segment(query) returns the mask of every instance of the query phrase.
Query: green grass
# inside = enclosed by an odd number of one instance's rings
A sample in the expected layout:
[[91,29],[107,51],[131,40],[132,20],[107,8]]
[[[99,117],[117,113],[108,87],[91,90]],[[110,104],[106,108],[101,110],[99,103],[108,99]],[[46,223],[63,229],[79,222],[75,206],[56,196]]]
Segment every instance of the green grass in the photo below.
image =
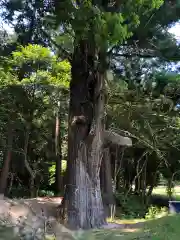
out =
[[[153,220],[137,219],[115,219],[114,222],[125,225],[125,228],[119,229],[112,229],[88,231],[79,239],[82,240],[137,240],[180,240],[180,214],[178,215],[170,215],[159,218],[151,219]],[[152,195],[160,195],[163,197],[167,197],[166,188],[165,186],[160,186],[155,188]],[[173,197],[180,201],[180,186],[175,186]]]
[[[167,197],[166,187],[164,186],[159,186],[153,190],[153,195],[160,195],[165,197],[166,195]],[[180,200],[180,186],[176,186],[174,189],[173,196],[175,198],[178,200]]]
[[[128,220],[122,219],[120,220],[116,219],[115,223],[126,224],[130,227],[128,227],[123,229],[105,230],[99,230],[88,233],[86,235],[83,239],[92,240],[117,240],[121,239],[126,240],[179,240],[180,238],[180,214],[178,215],[171,215],[152,220],[138,219],[132,220],[134,219]],[[160,195],[166,197],[167,197],[166,188],[165,186],[160,186],[156,188],[155,188],[153,192],[153,195]],[[176,186],[174,189],[173,197],[178,200],[180,200],[180,186]],[[141,223],[140,225],[136,225],[136,223]]]
[[[164,186],[159,186],[153,190],[153,194],[166,195],[167,195],[166,191],[166,187]],[[174,195],[176,195],[180,197],[180,186],[176,186],[174,189]]]
[[84,237],[81,239],[92,240],[116,240],[120,239],[127,240],[180,240],[180,215],[175,215],[173,216],[167,216],[159,219],[148,221],[142,225],[142,228],[137,229],[136,228],[134,232],[130,232],[131,229],[113,230],[99,230],[91,232],[86,233]]

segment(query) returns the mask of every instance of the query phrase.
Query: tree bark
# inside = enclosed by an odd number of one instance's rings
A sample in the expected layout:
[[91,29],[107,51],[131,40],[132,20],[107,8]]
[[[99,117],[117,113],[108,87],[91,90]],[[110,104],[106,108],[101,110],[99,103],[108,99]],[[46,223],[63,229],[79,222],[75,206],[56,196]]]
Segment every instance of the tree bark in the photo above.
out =
[[[58,109],[56,117],[55,132],[55,149],[56,161],[56,165],[55,182],[56,190],[59,195],[62,191],[62,180],[61,169],[62,157],[61,144],[61,140],[60,123],[61,119],[60,118],[60,109],[59,109]],[[58,107],[60,108],[60,106]]]
[[102,195],[105,191],[105,165],[103,160],[102,162],[100,172],[100,183]]
[[101,196],[100,181],[99,175],[102,156],[102,147],[103,145],[102,132],[104,128],[103,120],[104,114],[104,88],[104,77],[102,73],[96,72],[94,70],[94,48],[86,41],[81,41],[75,49],[72,62],[72,78],[70,86],[69,127],[68,150],[68,157],[67,172],[68,176],[65,194],[64,197],[64,216],[68,218],[66,220],[69,227],[87,229],[99,227],[105,223],[105,219],[103,205]]
[[23,155],[24,153],[24,163],[26,168],[30,175],[29,185],[30,189],[30,194],[31,198],[36,197],[35,191],[35,187],[34,183],[35,185],[36,170],[33,169],[30,165],[28,161],[28,150],[30,134],[30,128],[28,125],[26,131],[25,129],[24,144],[24,150]]
[[113,192],[112,179],[112,173],[111,168],[110,155],[109,148],[105,148],[107,149],[104,149],[104,156],[103,160],[102,165],[104,169],[103,174],[104,172],[104,186],[103,190],[104,204],[107,211],[106,210],[106,215],[107,217],[111,217],[111,219],[114,219],[115,215],[115,201]]
[[10,124],[8,125],[7,142],[7,153],[5,159],[3,163],[3,165],[0,178],[0,194],[4,194],[7,186],[7,182],[9,171],[11,160],[12,152],[13,136],[13,132],[12,125]]

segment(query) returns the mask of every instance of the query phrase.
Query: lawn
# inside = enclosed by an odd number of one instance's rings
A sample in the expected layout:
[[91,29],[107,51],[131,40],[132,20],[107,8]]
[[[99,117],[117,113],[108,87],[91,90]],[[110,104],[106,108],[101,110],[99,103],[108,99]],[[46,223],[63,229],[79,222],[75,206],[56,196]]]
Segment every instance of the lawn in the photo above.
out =
[[[166,189],[166,187],[164,186],[158,186],[158,187],[154,189],[153,194],[156,195],[167,196]],[[176,186],[174,189],[173,197],[176,198],[180,199],[180,186]]]
[[135,228],[134,231],[130,231],[132,230],[127,228],[119,230],[120,229],[112,230],[99,230],[87,233],[80,239],[87,240],[116,240],[120,239],[127,240],[180,240],[180,215],[174,215],[172,216],[167,216],[162,218],[149,221],[148,221],[142,225],[142,228]]
[[[106,230],[99,230],[88,233],[86,235],[83,239],[92,240],[116,240],[120,239],[127,240],[179,240],[180,238],[180,215],[170,215],[161,218],[145,221],[145,219],[134,220],[116,220],[117,223],[125,224],[126,226],[124,229]],[[153,190],[153,195],[160,195],[163,197],[167,197],[166,188],[165,186],[159,186]],[[176,186],[174,189],[173,197],[178,200],[180,200],[180,186]],[[140,222],[141,224],[137,224],[137,222]]]

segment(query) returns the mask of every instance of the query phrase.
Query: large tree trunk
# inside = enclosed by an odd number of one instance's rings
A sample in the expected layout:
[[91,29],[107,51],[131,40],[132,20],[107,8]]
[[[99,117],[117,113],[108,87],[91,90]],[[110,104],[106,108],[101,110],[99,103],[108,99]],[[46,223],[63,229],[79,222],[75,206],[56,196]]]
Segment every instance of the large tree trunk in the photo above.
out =
[[10,124],[8,125],[9,129],[8,127],[7,140],[7,153],[3,163],[3,165],[0,177],[0,194],[4,194],[7,186],[7,182],[9,171],[11,160],[12,150],[13,136],[13,132],[12,125]]
[[68,176],[64,201],[68,226],[74,228],[81,228],[85,229],[99,227],[105,223],[105,218],[101,195],[100,182],[99,174],[100,170],[102,155],[103,136],[102,132],[104,128],[103,118],[104,114],[104,98],[103,94],[104,77],[102,73],[96,72],[94,70],[94,49],[85,41],[81,41],[79,45],[75,49],[72,64],[72,78],[70,88],[69,127],[68,150],[68,164],[67,166]]

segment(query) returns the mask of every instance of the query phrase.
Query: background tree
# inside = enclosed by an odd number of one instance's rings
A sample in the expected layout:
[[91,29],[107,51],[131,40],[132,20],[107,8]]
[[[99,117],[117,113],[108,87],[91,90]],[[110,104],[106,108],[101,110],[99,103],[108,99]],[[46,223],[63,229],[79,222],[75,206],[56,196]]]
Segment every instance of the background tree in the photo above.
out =
[[[20,48],[20,51],[13,52],[11,64],[12,69],[9,73],[11,80],[7,79],[5,87],[5,92],[10,92],[15,104],[13,106],[9,98],[6,97],[7,102],[13,107],[17,115],[15,124],[14,125],[17,135],[15,136],[16,140],[13,149],[16,158],[18,153],[20,159],[22,159],[22,170],[25,174],[26,170],[31,177],[32,189],[31,193],[34,195],[34,186],[39,187],[40,182],[35,184],[36,175],[40,175],[42,179],[42,174],[38,173],[39,169],[41,170],[43,162],[42,156],[46,156],[46,158],[52,161],[55,160],[55,115],[58,107],[57,103],[62,101],[64,106],[67,100],[68,89],[67,89],[69,78],[70,65],[66,62],[59,62],[54,55],[53,57],[48,49],[35,45],[28,45],[30,46]],[[16,81],[11,74],[11,71],[18,75],[18,71],[22,68],[26,69],[26,77],[20,81],[16,76]],[[50,159],[48,156],[48,152],[45,151],[48,144],[51,144],[50,155]],[[9,110],[6,105],[4,106],[5,100],[1,99],[5,110]],[[47,125],[48,129],[43,129]],[[50,130],[50,137],[48,135]],[[61,166],[61,159],[59,159]],[[24,172],[24,166],[26,169]]]

